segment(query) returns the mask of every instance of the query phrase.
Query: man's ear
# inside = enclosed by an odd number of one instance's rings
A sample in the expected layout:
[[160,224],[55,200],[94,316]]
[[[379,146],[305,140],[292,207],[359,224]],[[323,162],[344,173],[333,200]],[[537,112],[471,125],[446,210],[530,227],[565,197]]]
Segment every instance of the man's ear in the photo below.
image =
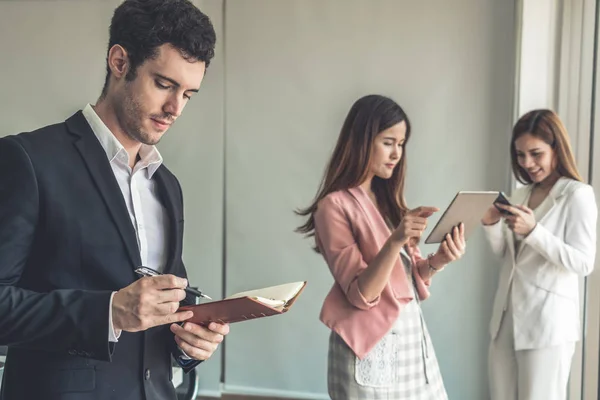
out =
[[107,62],[112,75],[118,80],[126,76],[127,72],[129,71],[130,65],[129,58],[127,50],[120,45],[116,44],[117,45],[112,46],[108,53]]

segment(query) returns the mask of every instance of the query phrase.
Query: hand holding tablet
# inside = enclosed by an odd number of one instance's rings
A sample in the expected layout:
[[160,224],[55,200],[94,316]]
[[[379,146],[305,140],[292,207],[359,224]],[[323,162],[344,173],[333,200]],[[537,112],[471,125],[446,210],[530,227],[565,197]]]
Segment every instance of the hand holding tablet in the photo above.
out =
[[466,240],[472,231],[480,224],[481,219],[488,209],[496,203],[510,204],[506,198],[501,192],[495,191],[460,191],[456,195],[435,226],[425,241],[426,244],[441,243],[447,234],[452,232],[452,229],[462,223],[464,224],[464,236]]

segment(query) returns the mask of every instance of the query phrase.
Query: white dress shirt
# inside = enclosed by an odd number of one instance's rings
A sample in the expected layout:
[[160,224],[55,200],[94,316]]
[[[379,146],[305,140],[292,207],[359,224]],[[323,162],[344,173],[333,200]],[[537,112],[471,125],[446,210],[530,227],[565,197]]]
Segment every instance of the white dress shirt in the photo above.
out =
[[[156,147],[142,144],[139,154],[139,159],[135,164],[133,170],[129,167],[129,155],[125,149],[95,112],[89,103],[83,110],[83,114],[106,153],[116,180],[120,188],[128,210],[131,222],[135,230],[142,263],[142,265],[160,272],[164,271],[168,254],[167,250],[169,226],[168,216],[165,208],[160,202],[156,184],[152,177],[162,163],[163,159]],[[117,343],[118,339],[113,327],[112,310],[113,293],[110,300],[109,309],[109,341]]]

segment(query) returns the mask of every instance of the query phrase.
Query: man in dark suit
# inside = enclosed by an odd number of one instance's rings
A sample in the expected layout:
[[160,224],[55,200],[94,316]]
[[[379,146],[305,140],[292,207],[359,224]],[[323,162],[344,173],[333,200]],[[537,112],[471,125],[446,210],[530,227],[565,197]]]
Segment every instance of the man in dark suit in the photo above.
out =
[[[182,261],[183,205],[181,188],[175,176],[162,164],[162,157],[154,146],[182,111],[189,98],[199,90],[207,66],[214,54],[215,32],[209,19],[187,0],[127,0],[116,9],[111,23],[105,87],[96,105],[88,105],[66,121],[31,132],[0,139],[0,345],[9,345],[0,396],[0,400],[58,400],[77,399],[160,400],[177,398],[171,380],[171,355],[187,371],[211,356],[230,328],[213,322],[208,328],[190,323],[178,324],[191,316],[189,312],[176,312],[181,301],[186,301],[186,272]],[[134,270],[142,265],[161,271],[161,276],[138,279]]]

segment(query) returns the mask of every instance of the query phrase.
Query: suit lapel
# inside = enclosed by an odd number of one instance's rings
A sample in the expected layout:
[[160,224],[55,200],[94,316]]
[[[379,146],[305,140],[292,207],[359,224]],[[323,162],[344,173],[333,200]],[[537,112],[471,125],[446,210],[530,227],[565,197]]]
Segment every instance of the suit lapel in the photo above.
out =
[[133,268],[137,268],[141,263],[140,253],[135,232],[124,199],[104,150],[98,141],[87,121],[80,110],[66,121],[69,131],[78,137],[74,143],[82,158],[116,226],[124,243]]
[[371,229],[374,241],[380,249],[391,233],[380,212],[364,190],[358,187],[348,189],[348,191],[357,202],[365,215]]
[[[566,187],[570,181],[565,178],[560,178],[554,185],[551,189],[547,196],[537,208],[535,212],[536,223],[541,223],[544,219],[549,213],[556,205],[557,201],[565,192]],[[515,262],[521,254],[525,246],[521,244],[515,258]],[[533,187],[531,184],[528,189],[527,196],[522,200],[523,202],[529,199],[529,195],[531,192]]]
[[[351,196],[356,200],[366,219],[370,228],[370,232],[362,232],[370,235],[373,242],[376,246],[376,252],[379,252],[391,234],[391,231],[375,204],[371,200],[366,192],[360,187],[347,189]],[[390,275],[390,287],[396,297],[413,298],[411,287],[412,277],[408,277],[405,270],[402,266],[402,260],[399,253],[396,264]],[[414,260],[414,254],[409,254],[410,258]]]
[[177,226],[178,220],[177,204],[179,204],[174,195],[177,189],[173,185],[171,180],[167,174],[165,167],[161,166],[157,170],[153,177],[156,181],[158,191],[161,201],[167,212],[169,220],[169,232],[168,255],[167,262],[165,266],[165,274],[172,270],[176,261],[176,250],[179,246],[177,245],[183,240],[179,235]]
[[540,205],[536,211],[536,220],[539,222],[543,220],[549,212],[553,209],[556,204],[558,199],[562,197],[565,193],[565,189],[566,189],[569,183],[569,179],[565,178],[560,178],[554,185],[550,191],[547,198]]

